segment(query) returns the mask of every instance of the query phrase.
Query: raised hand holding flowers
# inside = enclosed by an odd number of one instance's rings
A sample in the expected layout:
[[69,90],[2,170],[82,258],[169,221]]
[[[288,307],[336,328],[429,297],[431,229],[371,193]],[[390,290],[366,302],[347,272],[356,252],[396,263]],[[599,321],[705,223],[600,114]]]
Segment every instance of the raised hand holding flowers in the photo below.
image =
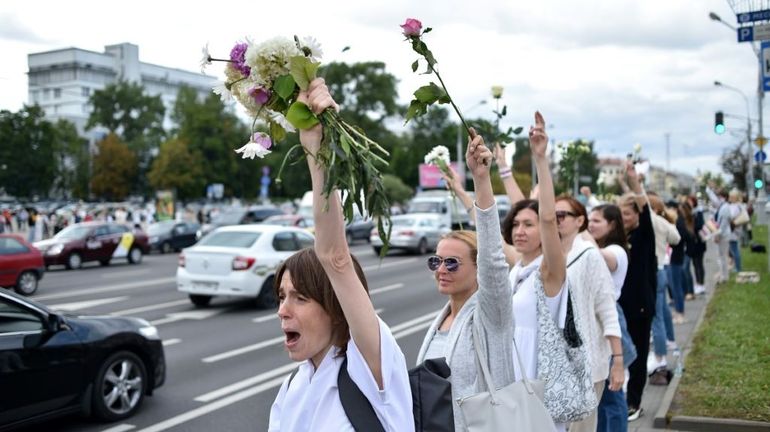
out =
[[492,137],[492,141],[495,143],[502,143],[506,146],[515,140],[512,135],[518,135],[522,132],[523,127],[519,126],[515,128],[509,127],[505,132],[499,131],[499,124],[503,117],[507,115],[507,106],[504,104],[501,110],[499,106],[502,97],[504,88],[496,85],[491,87],[491,93],[496,102],[496,109],[492,111],[496,115],[495,129],[495,133]]
[[[293,41],[287,38],[278,37],[259,43],[248,40],[238,43],[231,49],[229,59],[212,58],[206,46],[203,51],[202,68],[214,61],[226,62],[225,81],[212,89],[224,100],[235,98],[254,119],[250,141],[236,151],[246,158],[263,157],[270,153],[271,146],[283,140],[287,133],[300,129],[309,129],[320,123],[323,127],[321,147],[311,155],[324,168],[326,181],[323,192],[327,195],[336,189],[345,192],[342,202],[344,218],[350,222],[355,217],[354,208],[378,221],[378,230],[385,246],[381,251],[386,252],[390,234],[384,230],[390,218],[390,205],[384,190],[380,169],[389,163],[384,159],[390,154],[356,127],[350,125],[341,119],[336,109],[327,109],[315,114],[299,97],[316,78],[322,51],[317,41],[311,37],[300,39],[295,36]],[[268,125],[269,134],[256,131],[255,126],[259,119]],[[283,168],[297,146],[288,151],[278,175],[279,182]]]
[[[455,187],[458,187],[457,178],[450,165],[450,155],[447,147],[439,145],[434,147],[424,158],[424,163],[435,166],[439,169],[446,183],[448,189],[453,199],[452,200],[453,206],[456,206],[455,201],[456,196]],[[463,229],[462,224],[461,224],[459,229]],[[457,211],[455,207],[454,211]]]

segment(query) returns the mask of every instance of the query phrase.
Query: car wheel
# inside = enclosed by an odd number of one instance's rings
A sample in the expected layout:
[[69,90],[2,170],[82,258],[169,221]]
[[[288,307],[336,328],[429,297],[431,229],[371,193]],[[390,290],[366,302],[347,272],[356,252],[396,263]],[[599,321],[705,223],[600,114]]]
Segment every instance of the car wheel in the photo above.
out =
[[377,246],[374,246],[373,249],[374,253],[379,256],[381,252],[382,248]]
[[67,259],[66,267],[69,269],[77,269],[81,268],[82,264],[82,259],[79,253],[75,252],[72,252]]
[[270,276],[264,282],[256,299],[256,304],[259,308],[268,309],[277,307],[278,303],[274,291],[274,277]]
[[415,253],[422,255],[426,254],[428,250],[426,238],[422,238],[418,244],[417,248],[415,249]]
[[164,242],[163,244],[162,242],[161,249],[160,247],[162,253],[165,254],[172,252],[172,248],[169,242]]
[[128,262],[132,264],[137,264],[141,263],[143,255],[142,250],[139,248],[135,247],[130,250],[128,256]]
[[189,298],[192,303],[196,306],[200,307],[204,307],[209,305],[212,299],[212,296],[204,295],[189,294]]
[[105,266],[109,266],[111,261],[110,259],[99,260],[100,265]]
[[147,375],[143,362],[133,353],[126,351],[120,351],[108,357],[102,365],[97,375],[94,383],[93,404],[93,411],[98,418],[108,421],[115,421],[127,418],[135,413],[140,406],[144,398]]
[[35,293],[38,287],[38,277],[34,272],[30,271],[26,271],[18,276],[17,282],[15,286],[15,291],[20,294],[25,296],[29,296]]

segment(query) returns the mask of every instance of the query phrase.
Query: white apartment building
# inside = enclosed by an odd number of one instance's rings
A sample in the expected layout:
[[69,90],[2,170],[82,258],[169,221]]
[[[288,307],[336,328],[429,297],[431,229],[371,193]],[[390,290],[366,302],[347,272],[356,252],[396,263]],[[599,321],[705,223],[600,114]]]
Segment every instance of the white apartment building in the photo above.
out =
[[202,99],[211,93],[211,87],[217,82],[214,77],[198,73],[146,63],[139,62],[139,46],[129,43],[122,43],[115,45],[107,45],[103,53],[76,48],[69,48],[28,54],[28,103],[41,105],[50,120],[66,119],[75,124],[81,135],[88,138],[91,143],[101,139],[106,131],[96,129],[89,131],[84,131],[91,109],[89,98],[95,91],[122,80],[139,83],[149,95],[160,95],[166,109],[165,128],[172,126],[169,115],[174,105],[180,87],[184,85],[197,90]]

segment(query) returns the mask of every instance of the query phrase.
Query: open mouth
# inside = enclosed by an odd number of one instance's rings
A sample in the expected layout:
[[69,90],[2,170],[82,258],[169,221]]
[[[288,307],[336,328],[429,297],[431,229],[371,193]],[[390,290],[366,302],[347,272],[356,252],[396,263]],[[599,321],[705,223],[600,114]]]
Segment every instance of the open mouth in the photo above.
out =
[[296,345],[301,336],[299,332],[291,331],[284,331],[285,335],[285,346],[290,349]]

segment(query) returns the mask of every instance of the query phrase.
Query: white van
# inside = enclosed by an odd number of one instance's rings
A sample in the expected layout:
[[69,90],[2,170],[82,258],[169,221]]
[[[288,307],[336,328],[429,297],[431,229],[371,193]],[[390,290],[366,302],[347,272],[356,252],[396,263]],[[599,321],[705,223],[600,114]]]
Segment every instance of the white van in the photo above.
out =
[[409,203],[407,213],[428,213],[441,215],[443,219],[443,224],[454,229],[459,229],[461,225],[466,229],[471,226],[471,222],[468,212],[459,198],[452,199],[451,194],[445,190],[431,190],[427,191],[418,192],[415,196]]

